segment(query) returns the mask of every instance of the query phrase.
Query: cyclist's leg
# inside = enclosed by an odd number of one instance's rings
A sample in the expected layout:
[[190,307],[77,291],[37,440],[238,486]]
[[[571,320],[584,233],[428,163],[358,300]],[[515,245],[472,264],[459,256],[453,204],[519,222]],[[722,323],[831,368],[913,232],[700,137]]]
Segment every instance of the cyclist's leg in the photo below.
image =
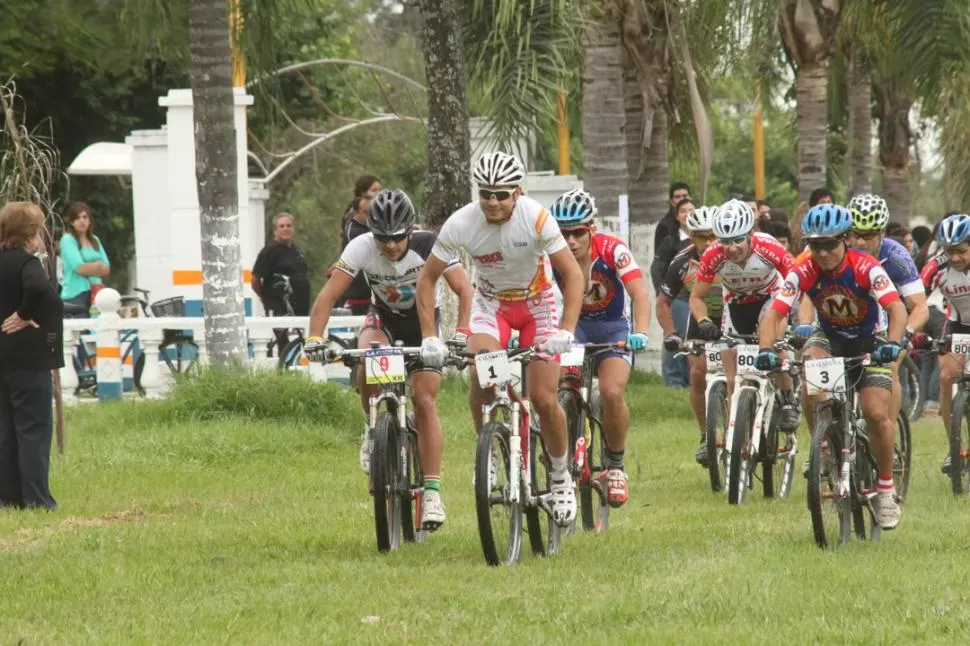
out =
[[[470,322],[472,334],[467,341],[466,350],[471,353],[478,353],[482,351],[494,351],[506,347],[510,337],[510,327],[500,312],[501,302],[484,296],[480,292],[476,292],[473,302]],[[470,363],[468,367],[470,377],[469,406],[476,433],[481,432],[482,422],[482,407],[491,401],[492,394],[490,389],[480,388],[474,364]]]
[[706,437],[706,387],[707,367],[706,356],[702,354],[698,356],[690,355],[688,361],[690,376],[690,403],[696,419],[702,440]]
[[[734,388],[736,373],[736,364],[737,354],[735,349],[727,348],[721,351],[721,356],[726,378],[726,387],[728,407],[728,413],[729,419],[731,414],[731,404]],[[722,334],[726,335],[737,334],[738,332],[735,328],[732,319],[732,311],[738,307],[730,303],[726,303],[723,312],[721,324],[721,328]]]
[[[375,312],[371,311],[366,315],[363,325],[359,328],[357,340],[357,349],[369,348],[372,342],[377,342],[383,345],[391,345],[392,341],[390,333],[384,328],[380,318]],[[369,413],[369,398],[379,393],[380,389],[376,384],[366,385],[366,369],[357,369],[358,389],[365,418]]]
[[435,531],[445,522],[445,509],[441,499],[441,484],[440,480],[443,443],[441,426],[436,407],[436,398],[440,388],[441,376],[439,371],[424,368],[419,366],[411,374],[412,399],[415,415],[415,424],[418,431],[418,449],[424,478],[423,483],[424,487],[421,524],[424,529]]
[[890,407],[892,395],[892,371],[887,367],[869,367],[864,370],[862,378],[859,383],[859,397],[862,413],[865,419],[870,442],[870,446],[878,468],[877,501],[877,520],[883,529],[892,529],[899,523],[900,511],[896,498],[893,477],[894,441],[894,419],[890,417]]

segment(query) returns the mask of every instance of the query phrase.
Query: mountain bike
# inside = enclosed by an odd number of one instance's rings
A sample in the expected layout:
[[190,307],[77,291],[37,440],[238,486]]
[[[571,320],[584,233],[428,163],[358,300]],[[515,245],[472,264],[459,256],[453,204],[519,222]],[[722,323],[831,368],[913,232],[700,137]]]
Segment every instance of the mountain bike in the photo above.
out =
[[970,353],[970,334],[952,334],[936,340],[928,340],[929,349],[932,353],[942,355],[952,352],[962,356],[964,363],[959,378],[955,381],[956,391],[952,398],[950,419],[947,426],[948,430],[950,466],[949,475],[951,482],[951,488],[954,495],[961,496],[970,494],[970,404],[970,363],[965,359]]
[[705,441],[707,452],[707,467],[712,491],[716,493],[724,491],[728,454],[725,443],[728,425],[727,379],[720,353],[728,348],[727,344],[719,341],[709,342],[698,340],[684,341],[680,347],[679,353],[695,356],[705,356],[707,371],[705,394]]
[[[721,337],[727,348],[737,348],[737,371],[731,405],[731,414],[724,445],[728,451],[726,463],[728,504],[743,504],[747,490],[753,487],[756,466],[760,464],[763,494],[765,498],[787,497],[792,484],[797,443],[795,432],[783,433],[779,430],[781,409],[783,402],[781,390],[769,376],[774,373],[786,372],[794,377],[797,373],[797,364],[786,359],[777,370],[763,372],[756,369],[755,364],[759,349],[756,336],[737,335]],[[786,339],[776,343],[774,348],[777,352],[792,351],[792,347]],[[781,444],[779,438],[783,434],[785,442]]]
[[[483,425],[477,441],[475,468],[475,497],[479,533],[485,560],[489,565],[514,564],[520,560],[524,517],[531,548],[535,555],[554,554],[560,550],[562,531],[551,518],[550,461],[526,396],[516,394],[513,382],[516,378],[515,362],[522,364],[520,391],[527,394],[526,367],[538,351],[536,347],[478,353],[454,352],[455,356],[474,361],[480,387],[492,389],[493,401],[482,406]],[[540,510],[548,515],[548,543],[543,541]]]
[[420,347],[383,346],[378,342],[372,342],[370,348],[363,349],[349,348],[347,341],[331,334],[327,339],[334,345],[323,352],[325,362],[342,361],[349,367],[360,363],[360,369],[365,370],[366,383],[380,385],[380,392],[369,399],[368,421],[372,446],[370,469],[370,490],[373,497],[375,532],[378,552],[399,550],[402,542],[424,542],[427,534],[421,527],[421,505],[423,493],[423,476],[418,449],[418,438],[412,415],[408,414],[409,400],[407,393],[408,358],[413,359],[420,354]]
[[[878,467],[871,450],[865,421],[858,406],[855,384],[847,384],[847,377],[853,369],[864,368],[874,363],[869,354],[852,357],[829,357],[818,359],[806,359],[802,362],[809,395],[826,394],[829,398],[815,405],[815,424],[809,458],[808,503],[815,541],[820,548],[831,548],[848,543],[853,530],[860,540],[866,539],[866,518],[868,518],[870,540],[877,541],[882,533],[877,520],[874,500],[877,495]],[[864,374],[860,369],[857,380]]]
[[610,508],[604,495],[598,495],[594,504],[592,483],[597,474],[607,469],[607,449],[600,416],[600,403],[598,380],[595,376],[596,358],[606,352],[626,351],[625,344],[607,343],[575,344],[573,351],[561,356],[560,365],[567,369],[558,392],[559,402],[566,413],[571,453],[570,470],[577,487],[580,516],[584,530],[602,532],[608,528]]

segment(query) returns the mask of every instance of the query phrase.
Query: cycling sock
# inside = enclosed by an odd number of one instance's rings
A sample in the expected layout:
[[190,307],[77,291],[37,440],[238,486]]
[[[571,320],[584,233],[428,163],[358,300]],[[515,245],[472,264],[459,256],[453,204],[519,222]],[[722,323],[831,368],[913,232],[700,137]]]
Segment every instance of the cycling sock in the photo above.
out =
[[624,451],[617,451],[607,450],[607,467],[610,469],[618,469],[623,470],[624,466]]
[[440,476],[424,476],[424,490],[432,490],[440,493]]
[[877,491],[890,491],[894,489],[894,485],[892,473],[889,474],[880,474],[877,486]]
[[561,474],[567,471],[568,463],[567,459],[567,455],[564,455],[558,458],[552,457],[550,455],[551,467],[552,473],[557,474]]

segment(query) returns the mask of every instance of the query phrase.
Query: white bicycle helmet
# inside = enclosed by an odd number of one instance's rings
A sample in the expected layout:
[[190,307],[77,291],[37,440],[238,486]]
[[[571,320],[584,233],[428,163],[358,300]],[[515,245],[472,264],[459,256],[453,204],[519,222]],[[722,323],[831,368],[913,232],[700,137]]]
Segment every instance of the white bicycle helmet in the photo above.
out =
[[525,178],[525,168],[517,156],[501,152],[493,152],[482,155],[477,161],[473,170],[473,180],[480,186],[492,187],[519,186]]
[[709,206],[702,206],[690,212],[687,216],[686,223],[688,230],[692,232],[699,231],[712,231],[714,218],[717,212],[717,207]]
[[877,195],[866,193],[854,196],[848,203],[847,207],[853,218],[853,228],[860,231],[880,231],[886,228],[890,219],[890,213],[885,199]]
[[744,201],[733,199],[719,206],[713,218],[713,232],[718,239],[730,239],[748,235],[753,229],[755,217],[751,207]]

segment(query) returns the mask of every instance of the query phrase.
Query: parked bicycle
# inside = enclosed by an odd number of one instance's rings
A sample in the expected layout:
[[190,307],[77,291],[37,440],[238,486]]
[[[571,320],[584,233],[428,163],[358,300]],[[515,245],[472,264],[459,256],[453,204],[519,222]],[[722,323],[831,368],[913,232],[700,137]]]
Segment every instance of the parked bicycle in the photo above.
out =
[[[200,353],[199,347],[193,339],[191,335],[180,329],[164,329],[162,341],[159,347],[159,357],[172,375],[177,376],[192,373],[199,369]],[[121,295],[121,308],[136,306],[136,316],[155,317],[175,317],[180,318],[185,316],[185,307],[184,298],[180,296],[163,299],[150,304],[150,291],[138,288],[132,289],[139,294]],[[141,378],[144,368],[144,355],[139,349],[134,366],[134,383],[140,394],[144,395],[144,390],[141,385]],[[132,330],[133,334],[137,334],[137,330]]]
[[570,470],[577,487],[580,516],[583,530],[601,532],[608,528],[610,508],[603,491],[594,498],[593,481],[598,474],[606,470],[607,454],[606,443],[600,418],[600,402],[598,380],[595,375],[596,358],[606,352],[625,351],[625,344],[605,343],[575,344],[573,351],[561,356],[560,366],[567,369],[558,392],[559,402],[566,413],[571,453]]
[[[561,545],[562,531],[552,519],[550,484],[550,460],[526,396],[515,393],[516,361],[523,366],[519,391],[528,393],[525,367],[538,351],[536,347],[475,353],[453,352],[457,357],[474,360],[480,386],[493,390],[493,402],[483,405],[483,426],[477,442],[475,466],[475,498],[480,539],[486,562],[490,565],[515,564],[520,560],[524,519],[532,552],[537,555],[558,553]],[[539,511],[546,512],[548,519],[548,543],[543,540]]]
[[[795,432],[783,433],[780,429],[780,416],[783,403],[782,390],[774,383],[771,374],[788,372],[793,378],[797,375],[798,363],[786,360],[778,370],[763,372],[756,369],[755,364],[759,349],[757,337],[742,335],[721,337],[723,342],[728,348],[736,348],[737,371],[725,444],[728,449],[726,464],[728,499],[729,504],[741,504],[757,476],[754,469],[760,464],[764,498],[787,497],[792,484],[797,444]],[[777,352],[793,351],[787,339],[776,343],[774,347]]]
[[725,490],[726,482],[728,452],[726,442],[728,422],[727,378],[720,352],[728,349],[728,345],[722,341],[708,342],[696,340],[681,343],[680,353],[706,357],[707,375],[705,391],[705,435],[707,454],[707,467],[712,491],[717,493]]

